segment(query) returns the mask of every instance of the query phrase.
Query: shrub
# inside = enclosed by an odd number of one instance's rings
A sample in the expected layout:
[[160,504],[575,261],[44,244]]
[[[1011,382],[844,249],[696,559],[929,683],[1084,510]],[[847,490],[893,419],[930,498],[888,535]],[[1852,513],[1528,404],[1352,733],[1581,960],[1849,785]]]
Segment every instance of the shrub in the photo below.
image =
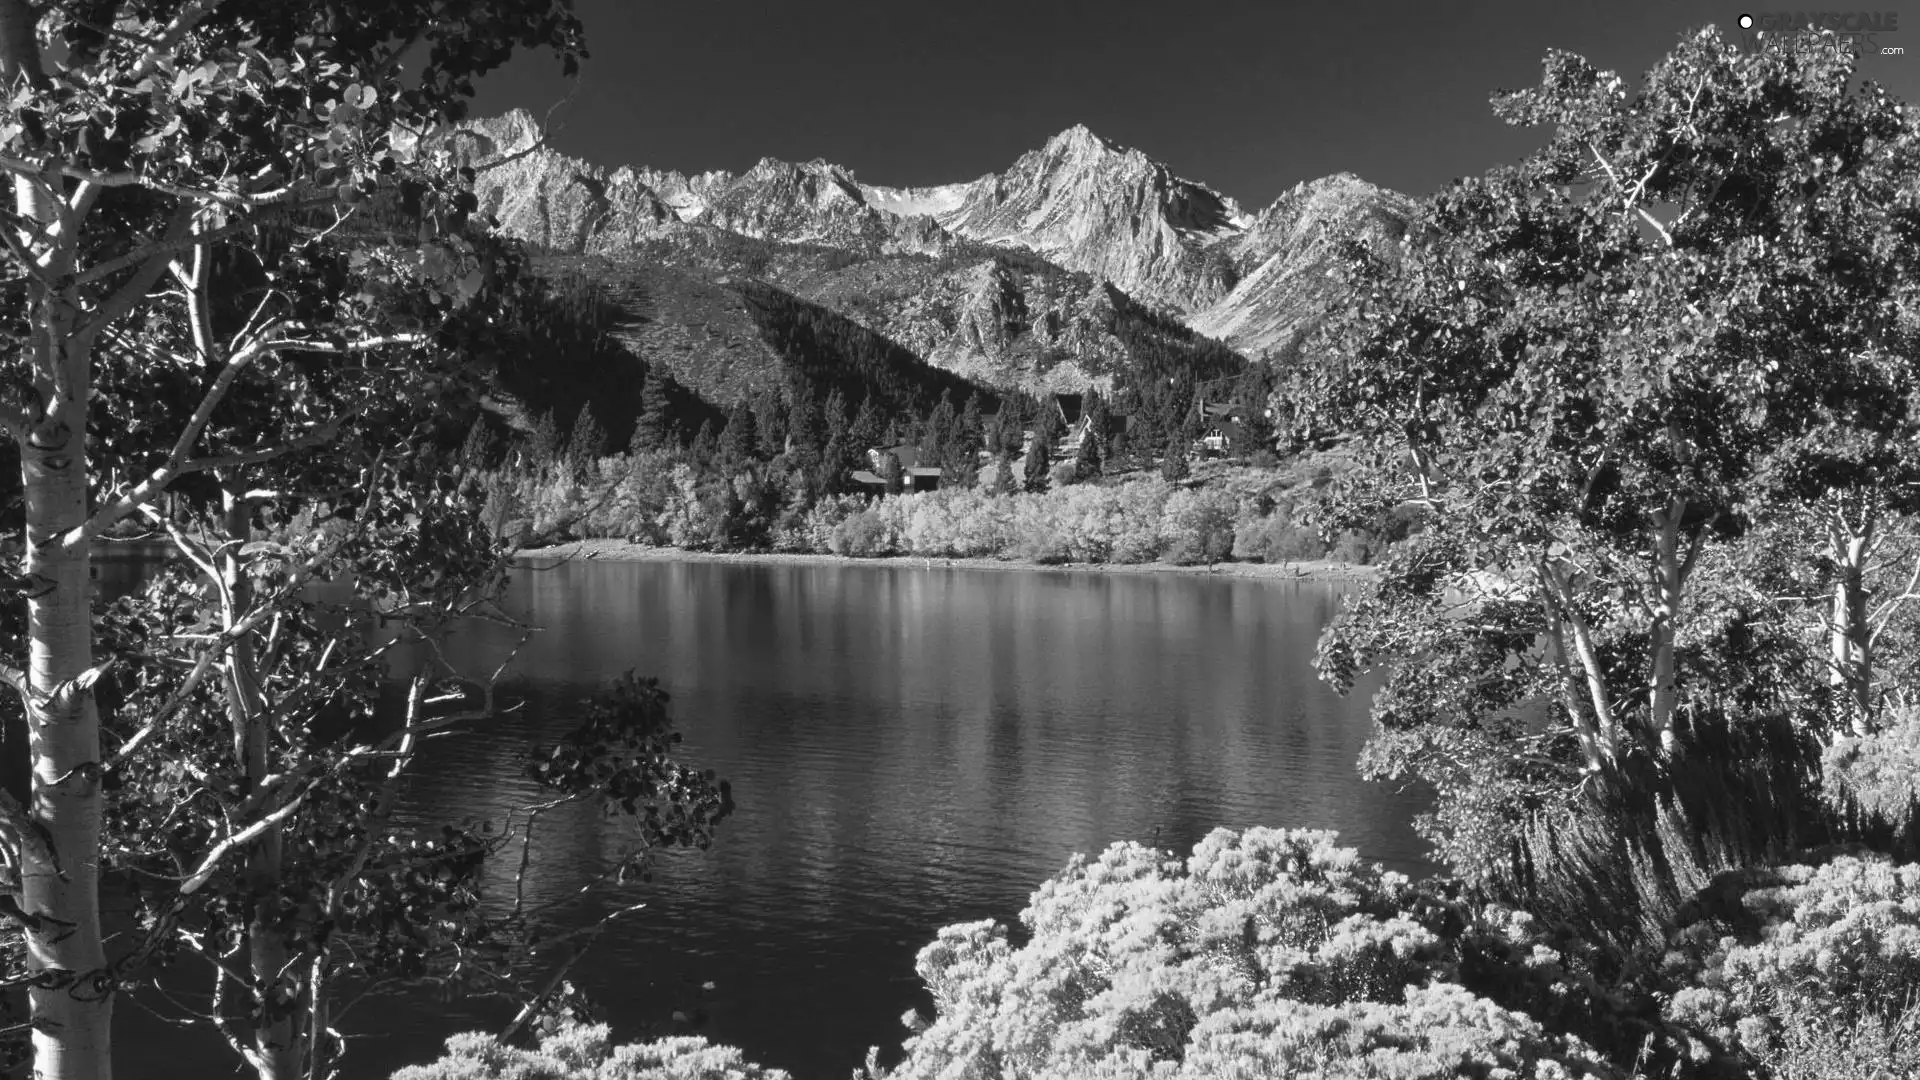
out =
[[836,555],[860,557],[876,557],[892,554],[886,527],[877,511],[870,509],[862,511],[843,520],[833,529],[828,542],[829,550]]
[[1369,564],[1377,550],[1376,541],[1368,534],[1362,531],[1349,529],[1341,533],[1325,556],[1330,560],[1360,565]]
[[[1815,1057],[1912,1022],[1911,1006],[1920,995],[1920,865],[1896,865],[1882,856],[1839,855],[1823,866],[1795,865],[1746,874],[1738,901],[1678,933],[1666,964],[1683,985],[1670,999],[1669,1014],[1760,1060]],[[1901,1053],[1907,1069],[1888,1075],[1911,1075],[1920,1064],[1920,1049],[1909,1045]],[[1809,1018],[1817,1018],[1819,1031],[1808,1027]]]
[[1327,554],[1327,544],[1314,529],[1293,524],[1284,510],[1268,518],[1259,519],[1236,531],[1235,554],[1240,557],[1254,559],[1268,563],[1277,563],[1321,559]]
[[1235,503],[1230,496],[1222,492],[1202,489],[1176,491],[1168,499],[1163,510],[1161,534],[1167,560],[1180,565],[1217,562],[1231,557],[1234,540]]
[[1184,861],[1136,844],[1117,843],[1093,861],[1077,855],[1064,872],[1042,885],[1020,917],[1032,938],[1016,950],[1002,925],[989,921],[948,926],[918,956],[917,967],[936,1000],[935,1018],[908,1017],[913,1033],[893,1080],[945,1077],[1140,1078],[1500,1076],[1610,1077],[1616,1075],[1584,1043],[1547,1033],[1536,1021],[1466,990],[1453,978],[1457,960],[1447,942],[1419,921],[1420,896],[1406,878],[1360,861],[1354,850],[1335,847],[1330,832],[1216,829]]
[[802,530],[808,550],[817,553],[827,553],[832,551],[832,536],[838,526],[848,518],[862,511],[866,505],[866,498],[856,495],[845,495],[824,499],[806,512]]
[[1423,530],[1431,513],[1427,505],[1417,502],[1404,502],[1395,506],[1380,517],[1373,530],[1382,546],[1400,543]]
[[1822,788],[1837,802],[1848,803],[1899,827],[1909,826],[1920,803],[1920,709],[1900,709],[1893,714],[1889,726],[1863,738],[1849,735],[1837,738],[1823,755],[1822,763],[1825,780]]
[[448,1038],[444,1057],[428,1065],[406,1067],[393,1074],[392,1080],[790,1080],[786,1072],[746,1062],[736,1048],[710,1045],[700,1037],[669,1037],[650,1042],[611,1046],[608,1026],[569,1024],[542,1038],[537,1050],[503,1045],[484,1033],[469,1033]]

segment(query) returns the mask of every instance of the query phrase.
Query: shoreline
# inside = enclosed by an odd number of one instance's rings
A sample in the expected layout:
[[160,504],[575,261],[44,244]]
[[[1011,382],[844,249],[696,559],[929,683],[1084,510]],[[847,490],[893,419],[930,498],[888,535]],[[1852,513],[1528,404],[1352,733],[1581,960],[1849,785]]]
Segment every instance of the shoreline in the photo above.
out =
[[567,561],[672,561],[788,565],[860,565],[1029,572],[1033,571],[1096,574],[1173,574],[1243,578],[1273,581],[1340,583],[1372,580],[1378,572],[1375,567],[1324,560],[1311,560],[1276,564],[1239,562],[1186,566],[1158,562],[1135,564],[1078,563],[1044,564],[1028,560],[985,557],[953,558],[898,556],[872,558],[810,553],[740,552],[719,553],[640,545],[613,538],[591,538],[540,548],[521,549],[513,555],[515,563],[542,560]]

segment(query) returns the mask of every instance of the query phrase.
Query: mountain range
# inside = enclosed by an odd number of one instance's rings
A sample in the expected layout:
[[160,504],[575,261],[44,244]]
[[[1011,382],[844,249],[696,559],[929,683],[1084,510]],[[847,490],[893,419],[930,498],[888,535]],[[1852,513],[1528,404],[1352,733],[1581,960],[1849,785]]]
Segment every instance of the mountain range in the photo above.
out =
[[1154,325],[1160,338],[1216,339],[1245,358],[1291,358],[1336,294],[1333,236],[1344,230],[1387,249],[1401,241],[1413,201],[1345,173],[1299,184],[1258,213],[1134,150],[1075,125],[995,174],[935,187],[907,188],[862,184],[848,168],[819,160],[795,164],[766,157],[746,172],[684,173],[634,165],[610,169],[563,155],[545,144],[531,115],[517,111],[463,124],[448,145],[477,171],[476,194],[504,231],[620,284],[633,309],[622,333],[636,347],[658,356],[683,382],[720,401],[777,377],[777,348],[755,337],[744,314],[746,282],[764,283],[847,318],[903,346],[926,363],[995,389],[1074,391],[1109,385],[1139,336],[1122,326]]

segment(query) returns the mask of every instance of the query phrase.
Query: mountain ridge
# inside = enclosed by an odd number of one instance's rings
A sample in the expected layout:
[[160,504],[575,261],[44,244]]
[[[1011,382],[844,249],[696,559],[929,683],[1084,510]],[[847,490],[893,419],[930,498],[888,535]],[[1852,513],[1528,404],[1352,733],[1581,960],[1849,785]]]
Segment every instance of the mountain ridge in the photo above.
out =
[[[644,249],[671,258],[709,229],[767,243],[831,249],[890,268],[907,256],[974,260],[941,288],[972,299],[940,304],[928,325],[912,325],[904,313],[915,298],[900,298],[901,311],[844,311],[877,332],[916,342],[937,365],[991,378],[1005,363],[1006,332],[994,332],[980,318],[1006,318],[1014,336],[1034,331],[1076,362],[1066,367],[1030,364],[1001,372],[1000,384],[1057,389],[1112,365],[1094,352],[1109,346],[1065,314],[1061,334],[1026,318],[1035,306],[1009,294],[994,302],[987,257],[994,251],[1023,252],[1118,289],[1131,300],[1161,310],[1250,357],[1296,352],[1334,295],[1332,232],[1350,230],[1370,242],[1396,244],[1413,202],[1347,173],[1300,183],[1257,212],[1135,150],[1076,124],[1016,159],[1006,170],[947,185],[900,187],[861,183],[852,169],[819,159],[797,163],[766,157],[744,172],[685,173],[637,164],[608,169],[566,156],[541,143],[538,124],[519,109],[503,116],[467,121],[449,143],[467,163],[481,166],[475,191],[505,231],[555,253],[616,256]],[[1098,320],[1101,302],[1089,293],[1081,306]]]

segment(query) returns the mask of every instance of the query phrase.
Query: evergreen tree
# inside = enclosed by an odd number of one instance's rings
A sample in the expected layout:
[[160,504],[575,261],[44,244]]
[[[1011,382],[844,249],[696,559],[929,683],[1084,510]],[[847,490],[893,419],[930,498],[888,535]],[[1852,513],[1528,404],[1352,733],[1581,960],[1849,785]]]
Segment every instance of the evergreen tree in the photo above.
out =
[[879,463],[881,479],[885,482],[885,493],[889,495],[901,494],[905,485],[904,469],[898,456],[890,451],[882,455]]
[[719,454],[720,447],[718,439],[714,432],[711,420],[704,420],[693,441],[690,450],[690,458],[697,469],[704,469],[711,466]]
[[560,449],[560,439],[552,411],[548,410],[539,414],[525,442],[529,462],[534,469],[543,469],[556,462]]
[[828,440],[816,475],[818,486],[824,493],[837,495],[848,491],[853,452],[844,433],[834,433]]
[[[837,387],[828,392],[821,416],[828,438],[835,434],[845,435],[849,430],[849,406],[845,396]],[[809,400],[811,400],[811,393],[807,391]],[[800,411],[797,405],[795,412]]]
[[1189,442],[1177,433],[1167,437],[1162,468],[1162,477],[1170,482],[1178,482],[1186,480],[1191,474],[1187,454]]
[[953,442],[957,450],[973,461],[984,446],[982,417],[978,392],[969,394],[956,425]]
[[563,456],[567,464],[577,472],[584,472],[606,452],[607,434],[594,416],[590,402],[584,402],[575,420]]
[[992,478],[991,495],[1011,495],[1017,491],[1011,456],[1003,449],[997,456]]
[[755,397],[754,410],[758,434],[757,456],[764,460],[770,460],[785,452],[789,429],[789,411],[783,397],[775,391],[763,391]]
[[1027,451],[1024,472],[1024,482],[1025,490],[1031,493],[1042,493],[1048,490],[1051,461],[1051,444],[1036,434]]
[[820,404],[810,387],[801,385],[795,388],[793,398],[787,410],[788,438],[799,461],[809,463],[818,461],[831,437],[837,417],[840,430],[845,430],[844,398],[836,404],[837,392],[830,392],[827,402],[824,434]]
[[1166,433],[1159,423],[1160,413],[1156,402],[1144,400],[1129,418],[1126,439],[1133,452],[1135,462],[1142,468],[1151,466],[1154,452],[1166,444]]
[[1063,423],[1059,407],[1050,395],[1040,403],[1032,426],[1036,436],[1042,439],[1050,447],[1060,439],[1063,433]]
[[1077,477],[1081,480],[1089,480],[1101,474],[1102,470],[1102,458],[1099,439],[1089,430],[1079,444],[1075,460]]
[[1112,425],[1110,409],[1105,399],[1095,390],[1090,390],[1087,395],[1085,410],[1089,431],[1101,444],[1099,448],[1104,458],[1108,449],[1107,442],[1109,431]]
[[886,441],[887,429],[874,404],[870,396],[861,401],[849,432],[853,453],[864,454],[868,449],[879,448],[885,441],[888,448],[895,444]]
[[920,441],[923,460],[940,460],[947,455],[958,419],[949,391],[943,391],[938,402],[928,415]]
[[731,466],[743,465],[754,460],[759,448],[758,432],[754,412],[744,397],[735,401],[728,415],[721,441],[722,455]]
[[488,416],[483,412],[478,414],[463,444],[459,459],[464,466],[471,469],[485,469],[491,467],[498,442],[489,426]]
[[670,403],[660,375],[650,373],[641,389],[641,406],[629,447],[629,453],[662,449],[678,438],[670,411]]

